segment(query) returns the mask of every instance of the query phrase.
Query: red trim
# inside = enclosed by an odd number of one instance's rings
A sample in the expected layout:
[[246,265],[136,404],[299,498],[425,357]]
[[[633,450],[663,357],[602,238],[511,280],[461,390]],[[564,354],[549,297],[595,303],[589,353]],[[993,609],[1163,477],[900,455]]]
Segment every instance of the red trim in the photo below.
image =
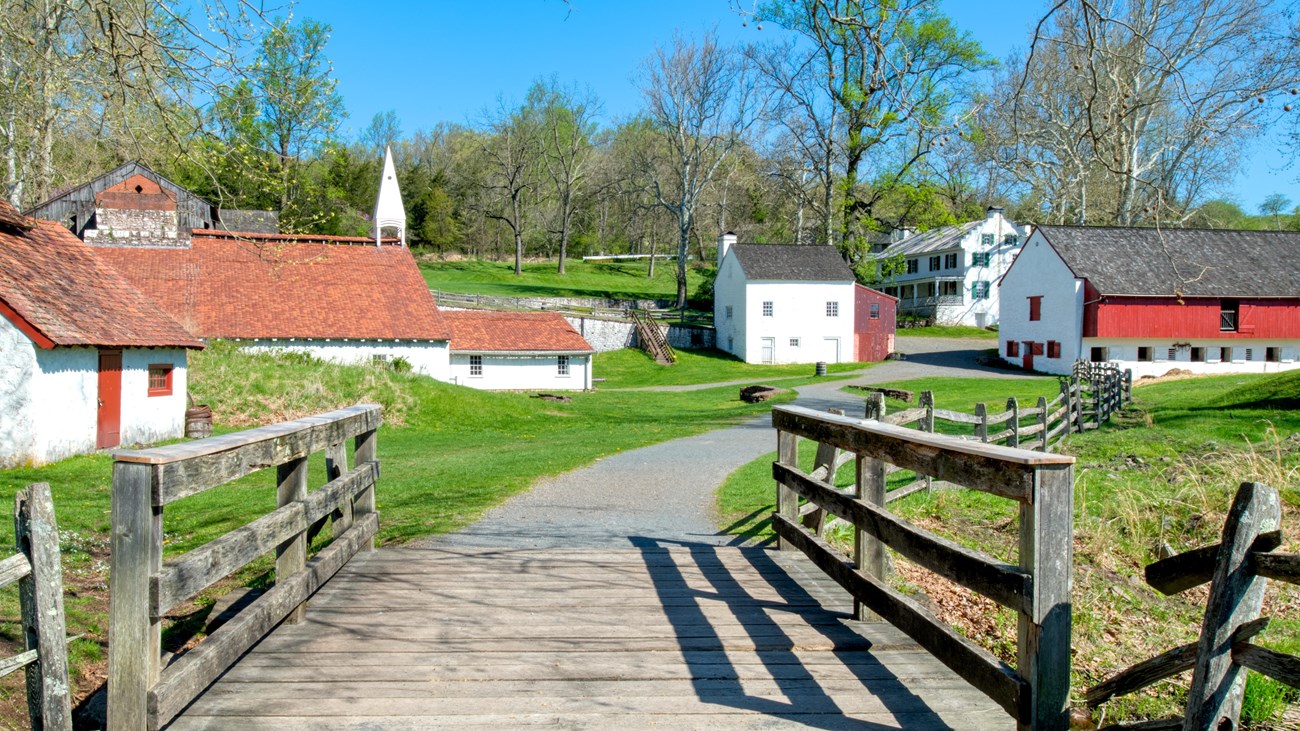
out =
[[52,349],[57,344],[43,334],[2,300],[0,300],[0,314],[10,321],[32,340],[35,344],[44,349]]
[[[149,364],[147,371],[148,384],[147,391],[147,396],[151,397],[158,396],[169,396],[173,394],[173,377],[174,365],[165,363],[163,364]],[[152,386],[152,374],[155,369],[160,370],[164,370],[164,377],[165,385],[158,387]]]
[[1041,304],[1043,297],[1042,295],[1028,296],[1029,306],[1029,321],[1041,321]]

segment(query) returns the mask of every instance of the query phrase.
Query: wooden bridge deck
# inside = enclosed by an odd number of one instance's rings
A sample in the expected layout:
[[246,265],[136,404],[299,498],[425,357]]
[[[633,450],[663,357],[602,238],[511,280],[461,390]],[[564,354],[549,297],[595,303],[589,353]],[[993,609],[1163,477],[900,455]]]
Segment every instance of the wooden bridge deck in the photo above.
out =
[[436,548],[382,550],[357,556],[312,598],[305,623],[280,626],[258,644],[172,723],[172,729],[634,728],[1009,729],[1015,724],[995,705],[890,626],[853,622],[849,597],[800,555],[766,550],[677,545],[613,550],[572,549],[537,551]]

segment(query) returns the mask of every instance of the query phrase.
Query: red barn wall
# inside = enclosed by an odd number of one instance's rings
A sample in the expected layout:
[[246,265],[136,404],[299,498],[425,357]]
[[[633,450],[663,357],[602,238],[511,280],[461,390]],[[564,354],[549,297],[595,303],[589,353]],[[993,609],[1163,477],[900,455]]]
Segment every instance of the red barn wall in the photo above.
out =
[[1239,299],[1239,324],[1236,332],[1220,332],[1221,299],[1185,298],[1181,304],[1174,298],[1107,297],[1102,301],[1086,307],[1084,337],[1113,337],[1216,338],[1300,338],[1300,299],[1259,300]]
[[[871,362],[884,360],[887,355],[893,351],[896,326],[897,300],[881,292],[859,285],[855,285],[855,314],[854,325],[855,337],[854,360],[858,362]],[[879,305],[879,317],[875,319],[870,318],[870,307],[873,303]]]

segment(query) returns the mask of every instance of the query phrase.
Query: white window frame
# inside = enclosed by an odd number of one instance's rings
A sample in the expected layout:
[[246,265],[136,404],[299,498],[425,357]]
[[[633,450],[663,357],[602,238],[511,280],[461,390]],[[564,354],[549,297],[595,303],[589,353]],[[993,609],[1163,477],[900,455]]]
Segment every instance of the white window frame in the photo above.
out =
[[800,338],[793,337],[789,339],[789,347],[797,348],[800,347]]
[[474,378],[479,378],[483,377],[483,355],[469,355],[469,377]]
[[566,378],[570,376],[570,357],[566,354],[557,355],[557,377],[562,377]]
[[762,316],[767,317],[774,317],[774,310],[773,301],[762,301]]
[[839,301],[827,301],[826,306],[826,317],[839,317]]

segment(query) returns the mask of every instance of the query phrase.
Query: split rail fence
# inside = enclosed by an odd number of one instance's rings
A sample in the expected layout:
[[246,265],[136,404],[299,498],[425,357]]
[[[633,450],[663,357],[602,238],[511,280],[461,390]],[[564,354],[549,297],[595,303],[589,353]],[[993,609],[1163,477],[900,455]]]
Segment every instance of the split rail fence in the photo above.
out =
[[1209,582],[1210,588],[1199,640],[1173,649],[1128,668],[1087,691],[1086,702],[1094,709],[1112,698],[1136,692],[1160,680],[1189,670],[1193,672],[1184,717],[1135,725],[1115,725],[1107,728],[1176,729],[1191,731],[1238,727],[1245,682],[1245,668],[1300,689],[1300,657],[1280,653],[1248,641],[1267,627],[1270,618],[1260,616],[1268,578],[1300,585],[1300,555],[1271,553],[1282,544],[1280,498],[1276,489],[1257,483],[1244,483],[1238,490],[1226,520],[1221,542],[1164,559],[1146,567],[1146,582],[1165,595],[1173,595]]
[[[777,486],[777,509],[771,520],[782,550],[798,548],[855,598],[857,618],[890,622],[1007,711],[1022,729],[1068,729],[1070,658],[1073,486],[1073,461],[1071,457],[974,442],[870,420],[860,420],[799,407],[775,407],[771,421],[778,432],[778,458],[772,467]],[[886,470],[889,465],[1016,501],[1019,507],[1019,561],[1015,566],[922,529],[886,510]],[[886,580],[886,549],[1018,613],[1017,666],[1013,668],[942,621],[917,602],[889,586]],[[854,531],[853,556],[844,556],[818,535],[819,512],[852,524]],[[857,470],[853,488],[845,493],[833,486],[834,466],[840,462],[837,452],[850,454]],[[814,440],[818,445],[815,469],[809,474],[798,467],[799,439]]]
[[0,678],[23,668],[26,674],[26,697],[31,728],[49,731],[66,731],[71,729],[71,699],[68,672],[62,574],[58,531],[49,484],[38,483],[18,492],[15,497],[15,533],[18,552],[0,561],[0,588],[18,582],[22,628],[27,650],[14,656],[0,659]]
[[[108,727],[111,731],[157,729],[169,721],[256,642],[281,621],[298,622],[304,617],[306,600],[360,550],[371,550],[378,525],[374,491],[379,472],[375,436],[383,418],[378,405],[359,405],[308,418],[161,448],[115,453],[112,489],[109,640]],[[270,467],[276,467],[278,508],[198,548],[164,561],[162,557],[164,507],[176,501],[209,490]],[[275,551],[275,585],[194,647],[163,667],[161,647],[163,617],[193,596],[270,551]],[[328,483],[308,493],[308,457],[324,451]],[[333,542],[308,561],[307,551],[313,529],[318,530],[332,517]],[[347,440],[354,440],[353,468],[348,470]]]

